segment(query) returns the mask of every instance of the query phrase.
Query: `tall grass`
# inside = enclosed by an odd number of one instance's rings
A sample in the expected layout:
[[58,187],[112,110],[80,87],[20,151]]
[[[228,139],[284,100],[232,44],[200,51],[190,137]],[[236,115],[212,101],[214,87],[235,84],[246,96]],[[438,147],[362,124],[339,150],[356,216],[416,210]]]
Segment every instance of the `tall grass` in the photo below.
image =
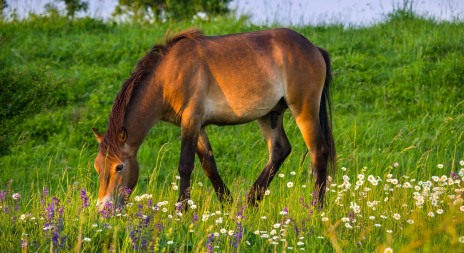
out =
[[[177,216],[174,204],[178,194],[172,183],[177,184],[176,173],[180,144],[180,129],[161,122],[150,131],[137,156],[142,169],[138,184],[130,200],[134,204],[119,212],[110,212],[105,219],[94,208],[99,182],[92,165],[98,148],[90,127],[104,131],[114,97],[137,61],[153,44],[161,41],[169,25],[147,25],[106,23],[86,18],[73,21],[40,17],[0,24],[0,73],[17,76],[14,80],[30,80],[21,76],[34,76],[38,68],[46,71],[36,83],[54,85],[49,94],[57,101],[38,112],[24,116],[6,131],[12,145],[0,147],[8,153],[0,158],[1,174],[0,247],[14,251],[25,249],[36,251],[74,250],[99,251],[142,249],[173,251],[286,251],[303,249],[307,251],[383,251],[387,247],[395,250],[444,251],[462,250],[461,238],[464,234],[462,205],[462,161],[464,157],[464,105],[462,96],[464,79],[463,22],[438,22],[398,11],[385,22],[370,27],[312,26],[294,28],[316,44],[327,49],[332,55],[334,75],[333,103],[334,132],[338,153],[339,172],[328,192],[324,211],[311,206],[313,188],[312,177],[308,171],[309,158],[300,166],[306,148],[293,119],[287,113],[283,122],[293,150],[279,171],[285,177],[277,177],[270,187],[270,192],[257,209],[246,208],[243,197],[268,161],[267,147],[255,123],[226,127],[208,126],[207,130],[221,175],[235,197],[234,204],[222,207],[197,162],[192,177],[193,184],[192,199],[196,208]],[[234,33],[271,28],[251,25],[245,21],[219,17],[213,22],[181,23],[170,26],[176,31],[195,25],[210,35]],[[136,201],[134,197],[150,193],[151,197]],[[154,209],[155,204],[163,201],[169,203]],[[373,174],[377,186],[367,179]],[[21,193],[18,200],[13,199],[13,193]],[[356,181],[362,181],[362,186],[356,187]],[[358,180],[358,175],[364,175],[364,180]]]

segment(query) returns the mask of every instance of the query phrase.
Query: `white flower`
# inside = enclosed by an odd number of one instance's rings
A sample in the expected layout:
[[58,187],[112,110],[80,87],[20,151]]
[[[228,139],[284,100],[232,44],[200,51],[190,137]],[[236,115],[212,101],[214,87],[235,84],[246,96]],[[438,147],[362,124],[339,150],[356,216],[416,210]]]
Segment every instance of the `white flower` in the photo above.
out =
[[92,224],[92,227],[97,227],[99,225],[95,224]]
[[265,193],[265,195],[269,195],[270,194],[270,190],[266,190]]
[[345,223],[345,227],[352,229],[352,227],[349,223]]
[[393,253],[393,249],[391,248],[386,248],[384,252],[385,253]]
[[330,220],[326,217],[323,217],[322,220],[323,221],[327,221]]
[[171,245],[172,243],[173,245],[173,241],[168,241],[167,244]]
[[195,203],[191,200],[189,200],[187,201],[188,205],[193,205]]
[[270,235],[273,235],[277,233],[276,230],[271,230]]
[[231,236],[234,235],[234,231],[232,230],[231,230],[227,233]]
[[462,160],[458,163],[460,163],[460,165],[464,166],[464,160]]
[[142,197],[140,196],[136,196],[135,198],[135,202],[136,201],[138,202],[142,200]]
[[293,171],[289,173],[292,175],[296,175],[296,173],[297,172]]
[[[459,241],[460,243],[464,243],[464,236],[460,236],[462,237],[459,237]],[[462,162],[462,161],[461,160],[461,162]]]
[[280,215],[286,215],[288,213],[286,211],[282,211],[281,210]]
[[198,207],[195,205],[191,205],[191,207],[190,205],[191,209],[196,209]]
[[12,196],[12,197],[14,200],[18,200],[20,198],[20,194],[18,193],[14,193]]
[[221,231],[220,232],[223,234],[227,232],[227,230],[223,228],[219,230]]
[[401,214],[396,213],[393,215],[393,219],[394,218],[397,220],[399,220],[401,216],[399,215]]
[[414,220],[410,219],[409,219],[406,221],[410,224],[413,224],[414,222]]
[[283,178],[285,175],[281,173],[280,172],[279,177]]
[[369,219],[371,220],[375,220],[375,216],[370,216]]
[[254,233],[255,235],[259,235],[260,231],[258,230],[257,229]]
[[21,220],[24,220],[26,217],[26,215],[22,214],[20,217]]
[[82,240],[89,242],[91,241],[91,239],[86,237]]
[[179,189],[178,188],[178,186],[177,185],[173,185],[172,189],[175,190]]
[[307,186],[306,185],[302,185],[302,188],[306,188]]
[[273,225],[274,228],[278,228],[282,225],[279,223],[277,223]]
[[162,210],[163,212],[167,212],[167,208],[163,208]]
[[299,246],[304,245],[304,243],[300,241],[296,244]]
[[346,168],[344,167],[341,168],[342,171],[346,171]]
[[267,217],[266,216],[262,216],[261,219],[267,219]]
[[440,169],[443,168],[443,164],[439,164],[436,166]]
[[435,211],[439,214],[442,214],[443,212],[443,210],[441,209],[437,209],[437,211]]
[[434,217],[434,213],[433,212],[429,212],[428,215],[428,216],[433,217]]
[[287,187],[291,188],[292,186],[293,188],[293,182],[288,182],[287,185]]

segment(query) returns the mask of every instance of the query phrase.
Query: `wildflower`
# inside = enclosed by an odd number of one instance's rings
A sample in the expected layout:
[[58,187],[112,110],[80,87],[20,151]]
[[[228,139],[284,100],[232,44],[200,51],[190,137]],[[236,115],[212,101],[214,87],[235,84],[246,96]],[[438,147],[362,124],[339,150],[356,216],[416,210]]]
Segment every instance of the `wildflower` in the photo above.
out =
[[195,203],[191,200],[189,200],[187,201],[188,205],[193,205]]
[[381,227],[381,224],[376,224],[373,226],[377,227]]
[[392,233],[392,230],[386,230],[387,233]]
[[410,219],[409,219],[406,221],[410,224],[413,224],[414,222],[414,220]]
[[16,200],[20,199],[20,194],[18,193],[14,193],[12,196],[13,199]]
[[227,230],[223,228],[219,230],[221,231],[220,232],[223,234],[224,234],[228,231]]
[[359,180],[363,180],[364,179],[364,175],[362,174],[358,174],[358,176],[357,176]]
[[274,228],[278,228],[282,225],[279,223],[277,223],[273,225]]
[[444,168],[443,167],[443,164],[439,164],[436,166],[440,169]]
[[260,231],[258,230],[257,229],[254,233],[255,235],[259,235]]
[[398,180],[397,179],[393,179],[391,180],[392,184],[396,185],[398,182]]
[[280,215],[285,215],[289,212],[283,211],[282,211],[281,210]]
[[163,208],[162,210],[163,212],[167,212],[167,208]]
[[234,235],[234,231],[232,230],[231,230],[227,233],[231,236]]
[[387,174],[387,178],[391,179],[390,178],[394,175],[390,174]]
[[22,214],[20,217],[21,220],[24,220],[26,217],[26,215]]
[[273,235],[277,233],[276,230],[271,230],[270,235]]
[[343,178],[344,181],[348,181],[351,179],[346,175],[344,175]]
[[396,213],[393,215],[393,219],[394,218],[397,220],[399,220],[401,216],[399,215],[401,214]]
[[202,182],[198,182],[198,184],[200,187],[203,186]]
[[307,186],[306,185],[302,185],[302,188],[306,188]]
[[461,206],[460,209],[463,213],[464,211],[464,206]]
[[375,220],[375,216],[370,216],[369,219],[371,220]]
[[270,194],[270,190],[266,190],[265,193],[265,195],[269,195]]
[[262,216],[261,219],[267,219],[267,217],[266,216]]
[[437,211],[435,211],[439,214],[442,214],[443,212],[443,210],[441,209],[437,209]]
[[375,177],[373,175],[369,175],[368,177],[368,181],[373,182],[371,181],[375,181]]
[[136,196],[135,198],[135,202],[136,201],[138,202],[142,200],[142,197],[138,196]]
[[95,224],[92,224],[92,227],[97,227],[99,225]]
[[175,177],[178,181],[180,178],[180,176],[175,176]]
[[458,163],[463,166],[464,166],[464,160],[462,160]]
[[177,185],[173,185],[172,189],[176,191],[178,188],[178,186]]
[[297,172],[293,171],[289,173],[292,175],[296,175],[296,173]]
[[85,236],[84,241],[90,242],[91,240],[91,239],[86,237]]
[[342,222],[349,222],[349,218],[345,217],[343,217],[342,220]]
[[296,244],[299,246],[304,245],[304,243],[300,241]]
[[259,237],[263,238],[267,238],[270,236],[266,234],[263,234]]
[[280,178],[283,178],[285,175],[281,173],[279,175]]
[[248,241],[246,241],[247,246],[248,245],[250,245],[252,244]]
[[196,209],[198,207],[195,205],[191,205],[191,207],[190,205],[191,209]]
[[287,185],[287,187],[291,188],[292,186],[293,188],[293,182],[288,182]]
[[352,227],[349,223],[345,223],[345,227],[352,229]]
[[433,217],[434,217],[434,213],[433,212],[429,212],[428,215],[428,216]]
[[173,245],[173,241],[168,241],[167,244],[171,245],[172,243]]
[[391,248],[386,248],[384,252],[385,253],[393,253],[393,249]]
[[327,217],[323,217],[322,220],[323,221],[328,221],[328,218]]
[[341,168],[342,171],[346,171],[346,168],[344,167]]
[[[460,243],[464,243],[464,236],[460,236],[462,237],[459,237],[459,241]],[[461,162],[462,162],[462,161],[461,160]]]
[[399,165],[398,162],[395,162],[393,166],[396,167],[400,166]]

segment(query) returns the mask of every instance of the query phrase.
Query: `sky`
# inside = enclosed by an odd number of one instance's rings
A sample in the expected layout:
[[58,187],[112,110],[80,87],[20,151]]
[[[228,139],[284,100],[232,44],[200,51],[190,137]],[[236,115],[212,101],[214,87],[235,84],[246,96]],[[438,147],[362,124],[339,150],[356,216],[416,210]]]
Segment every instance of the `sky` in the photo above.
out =
[[[238,15],[248,14],[252,23],[257,24],[267,24],[278,23],[282,25],[331,24],[335,23],[347,25],[363,26],[372,24],[383,20],[387,14],[396,9],[400,8],[405,0],[302,0],[233,0],[230,4],[230,8],[236,11]],[[457,18],[464,21],[464,0],[410,0],[415,11],[422,15],[431,16],[439,20],[451,20]],[[64,5],[61,1],[53,0],[6,0],[9,6],[6,10],[7,15],[12,13],[15,8],[19,17],[25,17],[30,12],[39,14],[44,12],[44,5],[51,2],[63,9]],[[106,19],[111,18],[111,14],[118,2],[117,0],[88,0],[89,4],[89,9],[85,15]]]

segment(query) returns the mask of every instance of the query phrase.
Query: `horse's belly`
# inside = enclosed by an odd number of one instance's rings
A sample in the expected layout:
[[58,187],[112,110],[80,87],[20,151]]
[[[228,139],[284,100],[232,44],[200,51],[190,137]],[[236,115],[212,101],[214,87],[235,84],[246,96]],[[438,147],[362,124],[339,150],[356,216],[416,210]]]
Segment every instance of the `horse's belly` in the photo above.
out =
[[283,93],[283,89],[270,86],[266,89],[255,92],[238,92],[240,91],[225,93],[222,92],[208,97],[206,105],[206,124],[212,124],[224,125],[229,124],[239,124],[249,122],[257,119],[266,115],[277,105],[284,95]]

